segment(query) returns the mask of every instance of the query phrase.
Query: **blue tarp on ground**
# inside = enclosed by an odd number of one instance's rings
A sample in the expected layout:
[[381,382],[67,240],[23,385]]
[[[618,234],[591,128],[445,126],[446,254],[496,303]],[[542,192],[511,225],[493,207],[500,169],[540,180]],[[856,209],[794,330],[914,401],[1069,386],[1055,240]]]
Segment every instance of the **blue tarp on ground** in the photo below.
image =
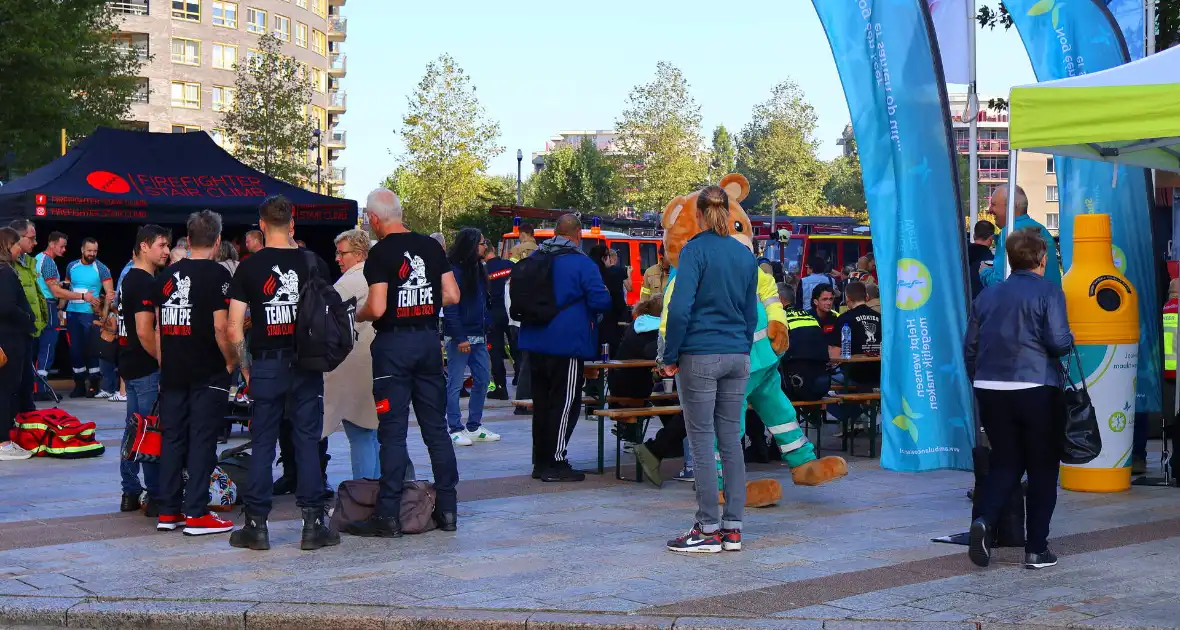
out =
[[0,223],[16,218],[75,221],[125,221],[182,224],[190,213],[207,208],[220,213],[227,225],[257,224],[259,204],[270,195],[284,195],[296,205],[296,222],[301,225],[356,225],[357,202],[318,194],[264,175],[233,158],[204,133],[171,134],[99,128],[59,159],[0,188]]

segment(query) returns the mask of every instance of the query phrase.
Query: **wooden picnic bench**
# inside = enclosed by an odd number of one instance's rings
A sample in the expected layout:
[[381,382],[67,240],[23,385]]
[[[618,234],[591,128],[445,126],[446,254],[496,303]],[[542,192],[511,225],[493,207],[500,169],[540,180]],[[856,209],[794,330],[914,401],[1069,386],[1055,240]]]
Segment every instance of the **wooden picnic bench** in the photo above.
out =
[[[869,407],[866,414],[869,419],[869,450],[868,457],[877,457],[877,436],[879,429],[877,418],[881,405],[881,394],[877,392],[867,392],[865,393],[853,393],[841,394],[838,398],[840,403],[861,405]],[[847,417],[842,420],[843,435],[842,440],[842,449],[847,451],[850,456],[854,456],[854,442],[852,438],[853,422],[854,418]]]
[[791,401],[799,420],[803,421],[804,436],[812,426],[816,429],[815,449],[817,458],[822,457],[822,433],[828,406],[840,403],[839,398],[824,398],[812,401]]
[[[651,417],[681,414],[681,406],[671,406],[637,407],[593,410],[593,416],[599,417],[600,433],[600,450],[602,446],[601,437],[603,433],[602,427],[607,419],[613,420],[617,423],[624,424],[638,424],[641,428],[641,436],[646,434],[647,424]],[[621,473],[622,439],[621,433],[616,433],[616,479],[624,480]],[[639,482],[643,481],[642,467],[636,462],[636,477],[634,481]]]

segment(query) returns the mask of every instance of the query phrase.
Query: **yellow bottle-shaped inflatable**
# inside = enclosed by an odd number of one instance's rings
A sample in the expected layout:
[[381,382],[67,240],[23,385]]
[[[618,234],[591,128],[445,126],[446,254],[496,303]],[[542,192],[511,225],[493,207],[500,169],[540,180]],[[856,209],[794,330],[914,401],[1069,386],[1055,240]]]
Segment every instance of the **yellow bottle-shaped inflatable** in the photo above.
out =
[[1068,490],[1092,492],[1116,492],[1130,489],[1131,455],[1135,406],[1135,377],[1138,365],[1139,322],[1138,317],[1138,293],[1113,261],[1110,216],[1105,214],[1083,214],[1075,217],[1073,263],[1063,278],[1062,287],[1065,294],[1069,323],[1074,334],[1081,364],[1071,358],[1069,372],[1077,384],[1083,375],[1095,410],[1101,432],[1102,448],[1098,457],[1086,465],[1062,465],[1061,486]]

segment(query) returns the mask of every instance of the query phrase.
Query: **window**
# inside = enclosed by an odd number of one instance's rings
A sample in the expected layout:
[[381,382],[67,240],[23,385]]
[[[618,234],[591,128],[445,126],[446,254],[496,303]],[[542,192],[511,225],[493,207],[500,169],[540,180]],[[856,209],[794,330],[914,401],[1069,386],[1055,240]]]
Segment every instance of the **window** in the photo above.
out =
[[307,9],[308,7],[307,0],[295,0],[295,5],[301,8]]
[[212,107],[213,111],[223,112],[228,110],[232,107],[236,91],[234,88],[223,86],[213,86],[213,96]]
[[212,22],[214,25],[237,29],[237,3],[218,0],[212,1]]
[[232,45],[215,43],[212,47],[212,67],[219,69],[233,70],[236,63],[237,46]]
[[1046,218],[1045,227],[1050,230],[1059,230],[1059,213],[1047,213]]
[[644,272],[653,265],[658,264],[658,255],[657,246],[653,243],[640,242],[639,246],[641,271]]
[[311,10],[318,16],[326,18],[327,9],[326,8],[326,4],[327,0],[311,0]]
[[267,12],[252,8],[247,8],[246,13],[246,30],[252,33],[265,34],[267,30]]
[[1058,186],[1054,185],[1046,186],[1046,195],[1045,200],[1048,202],[1058,202]]
[[610,244],[610,248],[615,251],[618,256],[619,261],[618,266],[624,268],[631,266],[631,243],[627,241],[618,241]]
[[261,51],[254,49],[248,49],[246,58],[248,63],[253,64],[260,64],[262,61],[262,55]]
[[312,32],[312,50],[318,54],[326,56],[327,42],[326,35],[319,30],[313,29]]
[[171,133],[189,133],[202,131],[199,126],[179,124],[173,124],[171,127]]
[[178,81],[171,82],[171,103],[173,107],[177,107],[195,109],[200,109],[201,105],[200,84]]
[[200,0],[172,0],[172,18],[182,20],[199,22],[201,19]]
[[320,107],[312,105],[310,109],[313,123],[314,122],[316,127],[322,130],[326,128],[326,113],[324,109]]
[[295,29],[295,42],[297,46],[307,48],[308,44],[308,26],[305,24],[300,22],[296,22]]
[[200,65],[200,41],[181,38],[172,38],[171,43],[171,59],[173,63],[198,66]]
[[1055,161],[1053,157],[1047,157],[1046,160],[1046,171],[1045,169],[1046,174],[1055,174]]
[[287,17],[279,15],[275,15],[273,18],[273,35],[283,41],[289,42],[291,39],[291,20]]
[[217,146],[224,148],[225,144],[225,135],[223,130],[214,128],[216,129],[210,129],[209,134]]
[[322,93],[326,92],[326,75],[323,69],[311,67],[310,70],[312,87],[318,92]]

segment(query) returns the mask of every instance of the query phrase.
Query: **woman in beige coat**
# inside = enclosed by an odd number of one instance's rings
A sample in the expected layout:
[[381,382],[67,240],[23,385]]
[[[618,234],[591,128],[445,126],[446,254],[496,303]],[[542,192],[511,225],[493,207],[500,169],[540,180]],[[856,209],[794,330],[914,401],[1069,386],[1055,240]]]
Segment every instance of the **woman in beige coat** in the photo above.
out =
[[[357,322],[356,328],[359,338],[346,360],[332,372],[325,374],[324,403],[324,437],[328,436],[343,427],[350,444],[350,453],[354,479],[380,479],[379,445],[377,436],[378,420],[372,393],[373,379],[370,347],[376,335],[371,322]],[[358,312],[366,302],[369,288],[363,271],[371,243],[369,235],[363,230],[350,230],[339,235],[335,240],[337,262],[343,274],[334,286],[344,301],[355,298]]]

